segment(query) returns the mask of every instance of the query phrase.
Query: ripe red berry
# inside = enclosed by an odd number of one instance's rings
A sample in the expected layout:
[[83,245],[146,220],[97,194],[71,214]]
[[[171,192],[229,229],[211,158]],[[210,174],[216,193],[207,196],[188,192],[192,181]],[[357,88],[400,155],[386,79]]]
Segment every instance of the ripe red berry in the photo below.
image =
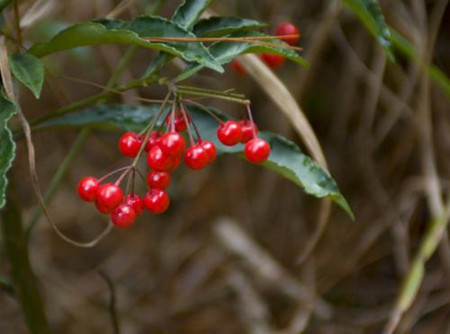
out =
[[199,144],[200,147],[207,153],[208,159],[208,163],[212,163],[215,159],[217,154],[215,145],[212,142],[208,141],[201,141]]
[[178,133],[176,132],[170,132],[162,136],[160,143],[161,150],[166,154],[172,156],[180,156],[182,155],[184,151],[186,146],[184,138]]
[[[240,122],[242,129],[242,134],[241,143],[246,143],[249,141],[254,138],[258,131],[256,124],[248,120],[242,120]],[[254,128],[254,132],[253,130]]]
[[243,75],[246,73],[244,68],[239,62],[237,59],[233,59],[231,63],[231,68],[237,73]]
[[[186,123],[185,117],[181,111],[178,111],[175,116],[174,123],[175,131],[178,132],[183,132],[187,130],[188,124],[191,120],[188,113],[186,116],[188,123]],[[166,121],[166,124],[169,128],[172,121],[172,117],[170,116],[169,116]]]
[[98,180],[92,177],[85,177],[79,182],[77,190],[79,196],[83,201],[92,202],[96,200],[97,193],[98,187]]
[[[281,22],[276,28],[275,32],[277,36],[294,35],[299,35],[300,33],[298,28],[293,24],[289,22]],[[282,40],[287,43],[291,45],[294,45],[298,43],[300,39],[300,37],[288,37],[286,38],[279,38]]]
[[259,138],[256,138],[251,140],[246,144],[245,149],[245,154],[247,158],[250,162],[257,163],[264,162],[269,157],[270,153],[270,147],[268,143],[264,140]]
[[240,142],[242,135],[242,129],[241,125],[233,121],[225,121],[227,122],[221,124],[217,132],[218,139],[219,139],[221,143],[228,146],[232,146]]
[[150,171],[147,175],[147,183],[150,188],[165,189],[170,185],[171,178],[169,173],[165,172],[157,171]]
[[274,68],[280,67],[280,66],[284,64],[285,60],[286,59],[282,56],[274,54],[270,54],[264,53],[266,54],[261,54],[261,57],[263,60],[269,67]]
[[119,140],[119,149],[122,154],[127,157],[136,157],[142,145],[143,140],[142,139],[138,134],[131,132],[125,132],[127,133],[123,134]]
[[181,163],[181,158],[179,157],[171,157],[171,165],[167,172],[173,172],[178,169]]
[[164,153],[161,148],[160,146],[155,146],[151,148],[151,149],[148,153],[147,158],[147,162],[148,166],[154,170],[161,171],[167,171],[171,168],[173,164],[173,160],[171,156]]
[[112,212],[112,210],[108,208],[102,206],[97,202],[94,204],[96,205],[96,209],[100,212],[104,214],[107,214]]
[[137,216],[141,214],[144,211],[145,207],[143,199],[138,195],[136,194],[130,193],[126,198],[125,200],[125,204],[127,204],[133,208]]
[[156,131],[153,131],[150,135],[145,147],[145,149],[148,153],[152,147],[158,145],[159,145],[161,136],[162,136],[160,132]]
[[99,211],[100,208],[110,214],[117,206],[123,202],[124,197],[121,188],[116,185],[109,183],[100,186],[97,191],[97,200]]
[[135,222],[137,214],[136,213],[132,206],[128,204],[122,203],[117,207],[111,215],[111,219],[114,225],[120,228],[126,228],[130,226]]
[[158,189],[152,189],[148,192],[147,192],[144,198],[145,205],[147,209],[151,212],[155,214],[158,214],[162,213],[168,209],[170,202],[170,200],[168,195],[164,190]]
[[194,145],[189,148],[186,151],[184,156],[184,160],[187,166],[192,169],[194,170],[198,170],[203,168],[207,165],[209,161],[209,157],[206,151],[199,145]]

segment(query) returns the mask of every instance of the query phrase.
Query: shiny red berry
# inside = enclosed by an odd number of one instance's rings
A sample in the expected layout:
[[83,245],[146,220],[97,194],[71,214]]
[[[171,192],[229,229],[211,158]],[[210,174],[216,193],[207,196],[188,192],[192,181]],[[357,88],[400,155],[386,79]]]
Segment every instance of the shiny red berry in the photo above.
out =
[[164,190],[158,189],[152,189],[148,192],[147,192],[144,198],[145,205],[147,209],[151,212],[155,214],[159,214],[165,212],[168,208],[170,204],[170,199],[168,195]]
[[209,161],[209,157],[206,151],[199,145],[194,145],[192,146],[186,150],[184,157],[185,164],[190,168],[194,170],[199,170],[203,168],[207,165]]
[[160,143],[161,150],[166,154],[172,156],[181,156],[183,153],[185,149],[186,145],[185,140],[179,133],[175,132],[170,132],[162,136]]
[[233,59],[230,64],[232,69],[237,73],[243,75],[246,73],[244,68],[239,62],[237,59]]
[[92,202],[96,200],[96,196],[99,184],[98,185],[98,180],[92,177],[85,177],[79,182],[77,190],[79,196],[83,201]]
[[228,146],[232,146],[240,142],[242,135],[242,129],[241,125],[233,121],[225,121],[227,122],[221,124],[217,132],[217,134],[219,141],[223,144]]
[[257,163],[263,162],[266,161],[270,154],[270,147],[268,143],[264,140],[259,138],[256,138],[251,140],[246,144],[245,149],[245,154],[247,158],[250,162]]
[[279,67],[283,65],[285,61],[285,59],[283,56],[274,54],[261,54],[261,57],[266,64],[270,67],[272,68],[276,68]]
[[115,209],[111,215],[111,220],[115,226],[119,227],[120,228],[126,228],[130,226],[135,222],[137,215],[135,211],[132,206],[128,204],[122,203]]
[[[241,143],[246,143],[249,141],[254,138],[258,131],[256,124],[248,120],[242,120],[240,122],[242,129],[242,134]],[[254,128],[254,132],[253,130]]]
[[116,185],[109,183],[100,186],[97,191],[97,199],[98,207],[107,212],[107,213],[111,213],[117,206],[123,202],[124,198],[122,190]]
[[[298,35],[300,34],[299,29],[293,24],[289,22],[282,22],[276,27],[275,34],[278,36],[294,35]],[[279,38],[282,40],[287,43],[291,45],[294,45],[298,43],[301,37],[297,36],[299,37],[295,37]]]
[[[174,123],[174,127],[176,132],[183,132],[187,130],[188,124],[191,120],[188,113],[186,116],[188,122],[186,122],[185,117],[181,111],[178,111],[175,115]],[[166,126],[170,127],[172,120],[172,116],[169,116],[166,121]]]
[[131,206],[134,210],[137,216],[141,214],[144,211],[145,207],[143,199],[139,195],[131,193],[131,194],[128,195],[125,200],[125,204],[127,204]]
[[160,146],[154,146],[148,153],[147,158],[147,162],[148,166],[154,170],[161,171],[167,171],[171,168],[173,164],[173,160],[171,156],[163,152]]
[[156,171],[150,171],[147,175],[147,183],[150,188],[165,189],[169,187],[171,179],[170,174],[166,172]]
[[179,157],[171,157],[171,165],[167,172],[173,172],[178,169],[181,163],[181,158]]
[[200,147],[207,153],[208,159],[208,163],[212,163],[215,159],[217,154],[215,145],[212,142],[208,141],[201,141],[199,144]]
[[142,145],[143,141],[143,140],[138,134],[131,132],[125,132],[127,133],[123,134],[119,140],[119,149],[122,154],[127,157],[136,157]]
[[150,135],[145,147],[145,149],[148,153],[152,147],[158,145],[159,145],[162,134],[161,133],[157,131],[153,131]]
[[112,212],[113,210],[110,209],[102,206],[97,202],[94,204],[96,205],[96,209],[100,212],[104,214],[107,214]]

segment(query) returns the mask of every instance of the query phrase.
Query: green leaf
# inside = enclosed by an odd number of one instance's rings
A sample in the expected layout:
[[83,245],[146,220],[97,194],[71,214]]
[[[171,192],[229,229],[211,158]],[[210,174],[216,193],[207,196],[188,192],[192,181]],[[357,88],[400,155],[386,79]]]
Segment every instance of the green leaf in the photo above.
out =
[[[291,49],[283,48],[281,46],[287,46],[287,44],[280,40],[276,39],[264,40],[264,42],[272,43],[281,47],[256,44],[245,42],[216,42],[210,46],[209,50],[213,57],[222,65],[229,62],[240,54],[253,53],[270,53],[283,56],[307,68],[309,67],[309,63],[295,51]],[[203,68],[205,67],[201,65],[190,65],[172,81],[179,82],[191,76]],[[267,36],[267,35],[257,32],[250,31],[244,33],[232,34],[231,37],[256,37]]]
[[10,101],[5,97],[3,91],[0,95],[0,165],[0,209],[5,205],[5,193],[7,185],[7,179],[6,175],[11,166],[14,159],[15,155],[16,146],[13,140],[11,132],[8,127],[7,124],[9,120],[12,116],[16,114],[17,110],[16,104]]
[[206,8],[210,6],[214,0],[185,0],[176,10],[171,20],[177,23],[183,27],[187,29],[191,28],[192,26],[206,9]]
[[[304,189],[306,193],[320,198],[329,197],[349,214],[353,218],[353,214],[347,202],[340,192],[335,182],[328,172],[320,167],[301,151],[296,144],[275,134],[260,131],[259,136],[269,142],[271,146],[271,154],[267,162],[260,165],[278,173]],[[106,129],[116,128],[127,131],[141,131],[157,113],[160,105],[143,106],[113,105],[115,106],[98,106],[79,112],[62,116],[41,124],[37,129],[60,127],[81,127],[88,126]],[[225,146],[219,142],[216,135],[217,127],[217,121],[210,116],[203,110],[193,106],[188,106],[189,111],[203,139],[212,141],[215,145],[219,154],[236,154],[243,158],[244,145],[240,144],[232,147]],[[213,109],[209,109],[221,118],[227,120],[227,116]]]
[[359,19],[376,39],[380,45],[385,51],[389,59],[393,61],[395,59],[391,47],[391,35],[390,30],[381,11],[379,4],[377,0],[342,0]]
[[266,26],[266,24],[255,20],[239,18],[240,17],[213,17],[201,20],[196,23],[193,29],[194,34],[197,36],[219,37],[238,32],[248,31]]
[[23,84],[31,90],[34,95],[37,99],[39,98],[44,80],[44,67],[40,59],[28,53],[19,53],[11,56],[10,60],[10,64],[11,70],[15,77]]
[[106,44],[121,44],[134,45],[146,48],[163,51],[173,55],[181,57],[187,61],[191,62],[195,62],[219,72],[223,72],[222,66],[209,54],[208,50],[202,43],[196,42],[183,43],[151,42],[143,39],[147,37],[180,37],[195,38],[196,36],[182,27],[169,20],[160,17],[150,16],[142,16],[131,21],[127,21],[107,19],[98,20],[74,25],[64,30],[52,38],[49,42],[43,43],[38,43],[32,46],[29,52],[39,58],[54,53],[75,48],[81,46],[88,46]]

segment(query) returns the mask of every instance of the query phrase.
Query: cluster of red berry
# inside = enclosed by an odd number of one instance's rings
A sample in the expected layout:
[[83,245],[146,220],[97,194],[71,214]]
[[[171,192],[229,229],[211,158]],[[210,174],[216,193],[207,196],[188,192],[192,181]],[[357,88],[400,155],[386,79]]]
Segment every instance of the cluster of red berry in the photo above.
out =
[[[301,37],[283,37],[281,36],[295,35],[299,35],[300,33],[298,28],[293,24],[289,22],[283,22],[278,25],[275,30],[275,35],[280,37],[278,38],[290,45],[294,45],[298,43]],[[285,57],[280,55],[267,53],[262,53],[264,54],[260,54],[261,59],[270,67],[275,68],[279,67],[283,65],[285,61]],[[231,66],[236,73],[242,74],[246,74],[244,69],[237,59],[232,59]]]
[[[148,173],[146,179],[149,190],[143,197],[131,192],[125,196],[120,186],[121,180],[131,172],[133,176],[136,171],[135,164],[112,172],[100,179],[86,177],[81,180],[78,186],[78,194],[81,199],[88,202],[95,202],[97,210],[105,214],[109,214],[113,224],[122,228],[130,226],[145,209],[155,214],[161,214],[169,208],[170,198],[166,191],[171,181],[170,173],[176,170],[180,165],[182,156],[187,167],[194,170],[199,170],[216,160],[216,146],[210,141],[202,140],[193,121],[185,107],[181,106],[179,110],[173,109],[166,118],[167,130],[164,134],[160,131],[145,130],[144,133],[125,132],[119,140],[118,146],[122,156],[138,159],[143,151],[147,152],[147,164],[151,169]],[[231,146],[241,143],[245,143],[245,155],[250,162],[259,163],[267,160],[270,154],[270,145],[265,141],[257,137],[257,127],[252,120],[243,120],[239,122],[231,121],[221,122],[216,134],[219,140],[223,145]],[[123,172],[115,183],[102,183],[105,179],[119,172]],[[180,133],[188,130],[191,145],[187,149],[185,139]],[[194,142],[190,128],[191,123],[197,135]]]

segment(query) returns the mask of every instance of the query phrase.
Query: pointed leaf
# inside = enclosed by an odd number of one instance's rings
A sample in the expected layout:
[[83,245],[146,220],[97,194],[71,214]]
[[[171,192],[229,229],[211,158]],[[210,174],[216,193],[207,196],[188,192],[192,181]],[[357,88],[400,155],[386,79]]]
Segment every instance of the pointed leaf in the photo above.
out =
[[23,84],[31,90],[34,95],[37,99],[39,98],[44,80],[44,67],[40,59],[28,53],[19,53],[13,55],[10,59],[10,64],[11,70],[14,76]]
[[342,0],[353,12],[360,20],[366,27],[369,31],[376,39],[380,45],[385,51],[390,60],[394,60],[394,57],[391,46],[391,34],[389,28],[381,11],[379,4],[377,0]]
[[259,28],[266,26],[266,24],[255,20],[239,18],[240,17],[212,17],[210,18],[201,20],[196,23],[193,29],[194,34],[197,36],[208,36],[219,37],[238,32],[242,32],[251,30]]
[[180,25],[185,28],[188,29],[193,25],[204,11],[211,5],[214,0],[185,0],[176,10],[173,16],[172,15],[172,20]]
[[10,168],[15,157],[16,144],[13,140],[11,132],[8,127],[7,124],[9,120],[12,116],[16,114],[17,110],[17,106],[6,98],[2,92],[0,95],[0,210],[5,204],[5,193],[7,185],[7,178],[6,174]]
[[219,72],[223,72],[223,68],[217,62],[209,53],[207,49],[202,43],[196,42],[182,43],[178,42],[168,43],[169,42],[160,43],[150,42],[144,39],[146,37],[180,37],[195,38],[195,35],[178,25],[164,18],[152,16],[143,16],[130,21],[105,19],[78,24],[70,27],[64,30],[52,38],[49,42],[43,43],[38,43],[32,46],[29,52],[38,57],[42,57],[54,53],[82,46],[109,44],[121,44],[136,45],[142,47],[163,51],[182,58],[190,62],[196,62]]
[[[302,152],[296,144],[280,136],[270,133],[261,131],[258,135],[269,142],[271,146],[271,154],[268,160],[260,165],[278,173],[304,189],[306,193],[320,198],[328,197],[340,206],[353,218],[353,214],[347,202],[340,192],[335,182],[328,172],[320,167],[310,158]],[[91,108],[84,111],[62,116],[41,124],[38,129],[57,127],[80,127],[89,126],[103,128],[118,128],[128,131],[141,131],[157,113],[160,105],[143,106],[114,105],[116,106],[100,106]],[[193,106],[188,106],[190,113],[203,139],[212,141],[216,146],[219,154],[237,154],[242,158],[245,146],[241,144],[231,147],[225,146],[218,141],[216,134],[218,126],[217,121],[211,117],[203,110]],[[221,118],[227,120],[227,116],[213,109],[209,109]]]
[[[285,47],[287,44],[280,40],[276,39],[264,40],[264,42],[272,43],[281,47],[256,44],[245,42],[216,42],[210,46],[209,50],[213,57],[221,64],[226,64],[239,55],[247,53],[269,53],[281,55],[307,68],[309,67],[308,62],[294,51],[290,49],[282,48],[283,44]],[[172,81],[178,82],[191,76],[203,68],[205,66],[197,65],[190,65]],[[249,32],[233,34],[230,37],[256,37],[267,36],[267,35],[257,32]]]

